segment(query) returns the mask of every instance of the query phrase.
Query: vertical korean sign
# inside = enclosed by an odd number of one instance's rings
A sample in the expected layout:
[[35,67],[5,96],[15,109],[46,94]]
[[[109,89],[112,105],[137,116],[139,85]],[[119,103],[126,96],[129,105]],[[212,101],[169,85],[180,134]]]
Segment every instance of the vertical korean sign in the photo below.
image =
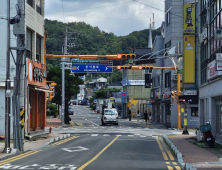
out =
[[195,83],[195,35],[184,35],[184,83]]
[[195,33],[195,4],[184,4],[184,33]]

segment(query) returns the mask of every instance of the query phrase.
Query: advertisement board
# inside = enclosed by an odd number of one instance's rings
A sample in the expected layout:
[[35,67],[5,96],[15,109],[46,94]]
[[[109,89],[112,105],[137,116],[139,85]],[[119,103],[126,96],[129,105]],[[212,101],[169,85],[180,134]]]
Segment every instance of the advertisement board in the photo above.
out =
[[214,60],[208,64],[207,69],[207,78],[208,80],[219,76],[222,75],[222,72],[221,71],[217,71],[216,68],[216,60]]
[[184,83],[195,83],[195,35],[184,35]]
[[195,4],[184,4],[184,33],[195,33]]

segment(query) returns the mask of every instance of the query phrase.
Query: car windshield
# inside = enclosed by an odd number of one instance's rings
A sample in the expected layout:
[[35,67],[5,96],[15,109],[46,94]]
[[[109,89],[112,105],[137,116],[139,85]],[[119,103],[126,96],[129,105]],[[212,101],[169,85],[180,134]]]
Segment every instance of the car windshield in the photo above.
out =
[[105,110],[105,115],[115,115],[115,111],[113,110]]

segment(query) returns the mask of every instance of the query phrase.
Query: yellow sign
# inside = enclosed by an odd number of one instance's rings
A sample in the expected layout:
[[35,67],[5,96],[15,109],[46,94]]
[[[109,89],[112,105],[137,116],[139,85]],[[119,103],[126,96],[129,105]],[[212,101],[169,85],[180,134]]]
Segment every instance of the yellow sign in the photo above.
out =
[[184,113],[184,108],[181,108],[181,113]]
[[184,4],[184,33],[195,33],[195,4]]
[[184,125],[187,125],[187,118],[184,118]]
[[110,97],[110,103],[114,103],[114,97]]
[[129,102],[127,102],[127,107],[131,107],[131,103]]
[[131,98],[131,104],[136,105],[138,102],[138,100],[133,100],[135,99]]
[[195,83],[195,36],[193,35],[184,35],[184,83]]

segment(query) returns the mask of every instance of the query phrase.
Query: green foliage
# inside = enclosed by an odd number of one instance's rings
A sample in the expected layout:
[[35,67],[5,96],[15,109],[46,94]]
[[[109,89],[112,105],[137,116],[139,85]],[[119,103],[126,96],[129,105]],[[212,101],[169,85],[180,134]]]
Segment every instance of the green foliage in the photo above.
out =
[[[133,32],[126,36],[117,36],[112,33],[107,33],[101,30],[97,27],[93,27],[83,22],[75,22],[65,23],[59,22],[55,20],[53,21],[45,19],[45,27],[48,33],[46,46],[47,50],[47,54],[62,54],[62,45],[64,44],[65,30],[67,27],[69,32],[82,32],[78,36],[70,35],[70,38],[79,38],[76,42],[79,48],[69,48],[69,54],[80,54],[84,55],[85,54],[94,55],[98,54],[99,55],[113,54],[124,53],[133,53],[134,47],[141,48],[146,48],[148,45],[148,40],[149,30],[147,29],[141,31],[137,31]],[[114,71],[112,78],[112,82],[121,81],[121,71]],[[58,65],[62,62],[60,58],[56,58],[54,59],[47,59],[47,64]],[[153,39],[154,39],[156,35],[160,35],[160,28],[152,31]],[[103,77],[109,76],[106,74],[93,74],[93,76],[99,77],[99,75]],[[114,61],[114,65],[118,65],[123,64],[123,61]],[[74,41],[71,39],[68,44]],[[86,78],[89,79],[90,76]]]
[[121,90],[122,89],[110,88],[108,89],[101,89],[97,91],[94,91],[94,93],[93,97],[98,98],[107,98],[112,97],[112,92],[120,92]]
[[57,111],[58,113],[57,106],[49,102],[47,102],[47,116],[54,116],[55,118]]

